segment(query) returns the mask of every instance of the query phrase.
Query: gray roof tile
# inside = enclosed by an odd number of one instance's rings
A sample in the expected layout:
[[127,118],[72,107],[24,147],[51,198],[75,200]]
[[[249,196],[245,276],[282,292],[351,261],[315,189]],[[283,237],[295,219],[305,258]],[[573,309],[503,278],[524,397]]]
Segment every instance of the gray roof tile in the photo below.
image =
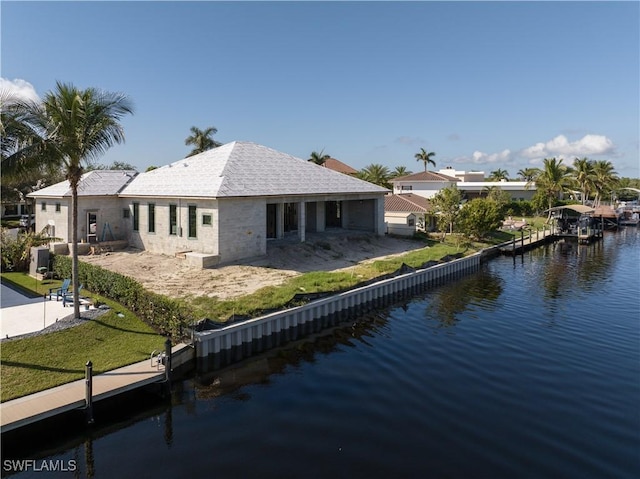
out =
[[121,192],[125,196],[214,197],[234,197],[317,194],[362,193],[384,193],[388,190],[362,180],[345,175],[296,157],[250,142],[232,142],[139,175]]
[[[92,196],[117,195],[127,183],[131,181],[138,173],[133,170],[93,170],[83,174],[78,187],[78,196]],[[70,197],[72,194],[69,181],[65,181],[37,190],[26,196],[37,198],[38,197]]]

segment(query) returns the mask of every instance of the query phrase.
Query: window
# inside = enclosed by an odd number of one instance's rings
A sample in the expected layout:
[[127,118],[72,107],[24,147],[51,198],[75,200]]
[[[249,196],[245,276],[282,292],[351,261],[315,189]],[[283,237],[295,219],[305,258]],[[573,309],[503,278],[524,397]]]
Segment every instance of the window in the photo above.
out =
[[130,218],[130,210],[128,208],[124,208],[122,211],[123,215],[122,217],[126,219]]
[[133,231],[139,231],[139,203],[133,203]]
[[412,185],[402,185],[401,188],[402,191],[411,191],[412,189]]
[[415,225],[415,219],[413,217],[409,217],[407,220],[407,225],[410,227],[414,227]]
[[195,205],[188,205],[188,238],[196,238],[197,228],[197,209]]
[[61,213],[61,205],[60,203],[56,203],[55,206],[55,212],[59,213],[60,211]]
[[172,204],[170,205],[169,206],[169,234],[172,235],[177,235],[178,231],[177,230],[177,205],[173,204]]
[[46,211],[46,209],[47,205],[45,201],[44,200],[41,204],[41,211]]
[[151,233],[155,233],[155,204],[153,203],[149,203],[148,206],[148,232]]
[[203,214],[202,217],[202,225],[205,226],[212,226],[212,215],[210,214]]

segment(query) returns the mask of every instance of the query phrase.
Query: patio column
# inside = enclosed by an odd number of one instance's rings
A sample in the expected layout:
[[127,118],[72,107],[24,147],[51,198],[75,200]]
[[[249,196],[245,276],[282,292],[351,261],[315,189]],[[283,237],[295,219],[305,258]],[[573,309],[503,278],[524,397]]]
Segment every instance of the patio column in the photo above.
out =
[[301,242],[305,242],[306,236],[306,205],[304,201],[300,201],[297,206],[298,214],[298,237]]
[[285,224],[284,217],[285,203],[283,202],[277,204],[277,210],[276,233],[276,238],[284,238],[284,222]]
[[316,201],[316,231],[320,232],[324,232],[326,228],[326,216],[325,201]]

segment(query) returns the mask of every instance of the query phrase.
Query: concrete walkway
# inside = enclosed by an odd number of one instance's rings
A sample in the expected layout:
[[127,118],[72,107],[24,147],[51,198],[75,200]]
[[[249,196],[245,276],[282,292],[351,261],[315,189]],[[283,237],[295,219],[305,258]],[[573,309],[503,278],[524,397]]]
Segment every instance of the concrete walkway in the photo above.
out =
[[[85,407],[86,401],[86,381],[82,379],[37,393],[0,404],[0,428],[3,433],[65,412]],[[165,376],[164,366],[148,360],[101,374],[93,377],[93,393],[92,400],[97,401],[155,382],[162,381]]]
[[41,286],[43,297],[29,298],[7,286],[1,284],[0,295],[0,337],[4,338],[39,331],[53,324],[58,320],[73,314],[73,307],[63,307],[63,301],[49,300],[43,296],[48,293],[49,288],[46,284]]

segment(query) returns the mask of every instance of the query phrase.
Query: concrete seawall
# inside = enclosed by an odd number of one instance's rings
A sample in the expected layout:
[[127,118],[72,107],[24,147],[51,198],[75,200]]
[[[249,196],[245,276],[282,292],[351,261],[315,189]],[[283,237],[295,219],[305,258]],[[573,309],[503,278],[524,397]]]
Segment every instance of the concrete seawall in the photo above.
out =
[[203,371],[224,366],[286,343],[337,325],[343,321],[357,317],[376,308],[383,307],[421,292],[436,284],[441,284],[454,278],[478,270],[482,262],[489,255],[477,253],[466,257],[439,264],[425,269],[421,269],[311,302],[302,306],[288,309],[213,330],[198,332],[194,332],[193,337],[198,365],[198,370]]

